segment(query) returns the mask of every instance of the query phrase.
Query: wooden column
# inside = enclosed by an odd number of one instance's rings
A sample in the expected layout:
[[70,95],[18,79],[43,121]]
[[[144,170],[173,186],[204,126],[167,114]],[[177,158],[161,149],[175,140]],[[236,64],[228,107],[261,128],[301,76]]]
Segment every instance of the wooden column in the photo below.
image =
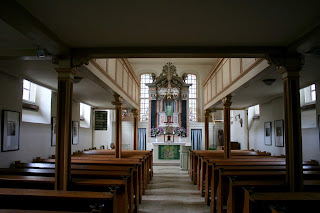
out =
[[284,130],[286,153],[286,180],[291,192],[298,192],[303,190],[303,184],[302,149],[301,126],[300,96],[299,91],[299,75],[300,67],[288,67],[284,68],[280,68],[280,72],[283,76],[284,117]]
[[116,101],[112,102],[115,106],[116,116],[115,135],[115,157],[117,158],[121,158],[122,144],[122,106],[122,102],[120,101],[120,97],[119,95],[115,93],[114,96],[115,100]]
[[225,159],[229,159],[231,155],[231,149],[230,132],[230,111],[231,99],[231,95],[229,95],[222,99],[223,104],[224,118],[224,157]]
[[56,134],[55,172],[55,190],[68,190],[69,186],[71,182],[71,148],[72,114],[72,107],[73,85],[73,81],[75,73],[75,70],[71,68],[57,68],[56,70],[58,73],[58,94],[57,99]]
[[133,109],[132,112],[133,112],[134,120],[134,145],[133,149],[136,150],[138,149],[138,114],[139,116],[138,111],[137,109]]
[[205,114],[205,150],[209,150],[209,124],[210,110],[208,109],[206,109],[205,112],[204,116]]

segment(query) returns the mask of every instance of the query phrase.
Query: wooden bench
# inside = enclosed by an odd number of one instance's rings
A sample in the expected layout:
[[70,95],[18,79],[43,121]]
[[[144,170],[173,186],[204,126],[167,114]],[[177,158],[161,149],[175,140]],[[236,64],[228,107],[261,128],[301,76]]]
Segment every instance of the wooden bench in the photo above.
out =
[[[217,213],[222,213],[224,205],[227,205],[227,203],[229,192],[229,177],[234,177],[236,175],[237,179],[244,180],[252,179],[259,180],[263,179],[274,180],[285,180],[285,170],[281,171],[277,170],[272,170],[272,168],[268,168],[261,170],[257,171],[251,170],[233,170],[219,169],[219,181],[217,189],[217,193],[216,207]],[[320,172],[319,170],[317,171],[303,171],[305,179],[318,179],[320,176]],[[283,187],[283,190],[288,190],[288,187]],[[214,203],[215,202],[211,202],[212,206],[213,204],[213,210],[215,206]],[[280,189],[280,184],[279,187]]]
[[[288,187],[287,187],[284,179],[275,180],[265,179],[252,179],[247,178],[246,180],[238,180],[235,176],[229,178],[229,188],[227,206],[227,213],[243,213],[244,195],[244,188],[248,188],[253,189],[256,191],[270,192],[271,191],[283,192],[288,191]],[[305,191],[310,192],[314,191],[315,192],[320,192],[320,180],[304,180]]]
[[[217,173],[219,168],[229,168],[232,166],[251,166],[252,169],[257,169],[262,166],[271,166],[276,167],[276,165],[278,169],[282,169],[284,170],[286,163],[285,161],[269,161],[267,159],[263,160],[249,161],[243,160],[227,161],[217,161],[213,163],[209,164],[207,164],[207,170],[205,179],[205,183],[206,183],[204,188],[205,190],[205,202],[209,205],[210,205],[209,192],[210,189],[212,193],[215,193],[218,181],[218,177]],[[314,169],[316,165],[318,169],[318,162],[316,161],[305,161],[304,163],[303,161],[304,169],[304,170],[308,170],[311,165],[313,169]],[[214,171],[212,171],[212,168],[214,168]]]
[[[275,206],[281,206],[285,207],[283,212],[287,213],[290,212],[318,212],[320,200],[320,193],[300,192],[287,192],[267,193],[251,192],[245,189],[245,195],[244,208],[243,213],[258,213],[271,212],[271,206],[275,210]],[[280,212],[278,210],[275,211]]]
[[[43,190],[35,189],[27,189],[5,188],[0,188],[0,197],[1,201],[0,206],[1,209],[10,209],[41,210],[62,211],[85,212],[97,212],[92,208],[100,209],[101,212],[117,212],[117,208],[116,201],[114,198],[113,193],[107,192],[94,192],[72,191]],[[2,212],[11,212],[11,210],[2,210]]]
[[[72,179],[71,190],[90,191],[101,191],[105,192],[110,189],[115,191],[115,195],[117,204],[117,212],[128,212],[128,205],[127,184],[126,180],[102,179],[93,179],[75,178]],[[0,185],[3,189],[5,187],[14,188],[18,188],[39,189],[54,189],[55,177],[33,176],[9,175],[0,175]]]

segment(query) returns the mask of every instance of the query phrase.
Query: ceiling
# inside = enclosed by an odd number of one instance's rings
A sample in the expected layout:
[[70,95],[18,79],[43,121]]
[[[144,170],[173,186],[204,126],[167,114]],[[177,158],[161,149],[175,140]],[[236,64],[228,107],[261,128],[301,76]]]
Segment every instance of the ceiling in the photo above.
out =
[[18,0],[17,2],[21,5],[31,14],[40,21],[62,41],[69,47],[76,48],[80,47],[149,46],[267,46],[286,46],[297,39],[304,33],[318,24],[320,3],[318,0],[298,1],[286,0],[282,1],[272,0],[264,0],[254,1],[248,0],[231,2],[214,0],[202,2],[184,1],[182,5],[181,1],[150,1],[146,0],[136,1],[113,1],[93,0],[89,1],[81,0],[56,1]]
[[[320,48],[320,16],[319,12],[320,0],[295,1],[289,0],[263,0],[255,1],[247,0],[230,2],[217,0],[201,2],[189,1],[180,2],[167,0],[152,2],[144,0],[138,1],[71,0],[65,1],[12,0],[3,2],[0,8],[0,70],[17,76],[29,79],[39,84],[55,90],[57,86],[57,75],[51,62],[52,58],[58,58],[62,55],[69,56],[106,57],[127,57],[132,65],[151,64],[163,65],[169,61],[177,65],[214,65],[219,57],[264,57],[269,54],[280,53],[287,51],[306,53]],[[79,69],[78,75],[86,77],[79,83],[75,85],[74,90],[75,97],[79,100],[96,107],[108,107],[113,99],[111,89],[98,82],[83,69]],[[252,104],[260,99],[260,91],[264,91],[267,99],[280,94],[280,79],[271,87],[265,88],[260,83],[263,78],[280,78],[274,68],[260,74],[234,92],[233,102],[241,106]],[[319,58],[311,55],[306,58],[306,64],[302,73],[301,85],[305,85],[319,75],[314,66],[319,67]],[[37,48],[46,49],[46,59],[38,59],[37,54]]]

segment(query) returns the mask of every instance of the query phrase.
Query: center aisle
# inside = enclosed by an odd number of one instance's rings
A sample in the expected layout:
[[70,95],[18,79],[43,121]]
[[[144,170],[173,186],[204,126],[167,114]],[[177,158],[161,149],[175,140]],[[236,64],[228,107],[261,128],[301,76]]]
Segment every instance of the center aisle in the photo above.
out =
[[210,213],[210,208],[206,204],[200,194],[195,185],[191,182],[187,171],[183,171],[177,166],[153,166],[154,175],[152,181],[148,185],[148,187],[142,199],[142,203],[139,207],[139,213],[151,213],[159,212],[164,213],[169,212],[176,213],[185,212]]

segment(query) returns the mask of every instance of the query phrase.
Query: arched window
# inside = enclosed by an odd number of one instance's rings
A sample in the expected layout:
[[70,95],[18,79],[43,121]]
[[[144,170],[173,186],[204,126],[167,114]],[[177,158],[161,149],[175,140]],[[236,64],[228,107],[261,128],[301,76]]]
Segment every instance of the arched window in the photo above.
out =
[[152,83],[152,75],[150,74],[142,74],[141,77],[141,87],[140,110],[140,121],[144,121],[148,120],[148,116],[149,100],[149,92],[148,94],[149,89],[148,86],[144,85],[147,83]]
[[189,87],[189,120],[192,121],[196,121],[197,119],[197,76],[194,74],[188,74],[186,80],[184,81],[188,84],[192,84],[193,85]]

